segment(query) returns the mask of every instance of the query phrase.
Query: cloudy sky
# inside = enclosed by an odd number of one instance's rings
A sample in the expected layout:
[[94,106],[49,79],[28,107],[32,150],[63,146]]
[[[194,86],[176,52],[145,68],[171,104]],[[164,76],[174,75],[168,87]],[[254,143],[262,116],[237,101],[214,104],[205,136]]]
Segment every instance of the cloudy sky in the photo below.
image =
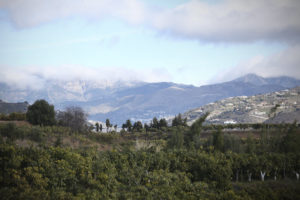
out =
[[72,0],[0,0],[0,81],[12,84],[26,85],[34,87],[39,84],[41,80],[48,79],[70,80],[76,78],[101,81],[105,80],[112,81],[122,80],[155,82],[160,81],[170,81],[179,83],[199,85],[229,80],[248,73],[256,73],[262,76],[275,76],[284,75],[300,78],[300,0],[294,0],[169,0]]

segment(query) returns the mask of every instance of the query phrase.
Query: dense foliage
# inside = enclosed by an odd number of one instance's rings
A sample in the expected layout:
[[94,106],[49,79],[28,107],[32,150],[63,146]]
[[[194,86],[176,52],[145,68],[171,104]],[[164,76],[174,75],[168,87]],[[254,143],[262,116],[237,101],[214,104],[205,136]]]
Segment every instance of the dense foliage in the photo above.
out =
[[68,107],[64,110],[66,111],[61,111],[57,113],[56,118],[58,124],[64,126],[70,127],[73,131],[82,132],[86,130],[87,128],[86,129],[87,114],[85,113],[81,107]]
[[12,121],[16,120],[17,121],[21,121],[26,120],[26,113],[23,113],[13,112],[9,114],[4,114],[0,113],[0,120],[7,121]]
[[56,121],[55,120],[55,113],[54,106],[49,104],[47,101],[43,100],[37,100],[33,104],[29,106],[26,115],[26,117],[29,122],[34,125],[41,125],[45,126],[50,125],[54,125]]
[[[0,188],[0,199],[7,199],[300,199],[300,184],[297,180],[297,175],[300,171],[300,140],[299,129],[296,124],[284,125],[280,128],[263,128],[259,129],[259,135],[250,135],[251,131],[247,132],[248,136],[244,138],[226,132],[218,127],[213,131],[205,132],[202,125],[203,119],[197,122],[194,129],[182,126],[178,126],[152,132],[137,129],[132,132],[112,133],[75,132],[68,128],[54,126],[50,127],[18,126],[13,123],[0,124],[0,157],[1,161]],[[108,145],[113,148],[104,151],[99,150],[99,146]],[[81,141],[79,147],[74,145]],[[66,140],[71,140],[70,145]]]

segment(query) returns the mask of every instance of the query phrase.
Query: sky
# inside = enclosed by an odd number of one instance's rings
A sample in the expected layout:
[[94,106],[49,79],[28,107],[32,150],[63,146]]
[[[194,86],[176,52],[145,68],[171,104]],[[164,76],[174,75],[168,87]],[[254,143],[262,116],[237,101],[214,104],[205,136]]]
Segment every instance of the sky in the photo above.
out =
[[255,73],[264,77],[277,76],[290,76],[300,79],[300,0],[253,0],[249,1],[233,0],[84,0],[0,0],[0,81],[12,85],[35,88],[46,80],[72,80],[77,79],[99,81],[135,81],[158,82],[162,81],[186,84],[201,85],[228,81],[248,73]]

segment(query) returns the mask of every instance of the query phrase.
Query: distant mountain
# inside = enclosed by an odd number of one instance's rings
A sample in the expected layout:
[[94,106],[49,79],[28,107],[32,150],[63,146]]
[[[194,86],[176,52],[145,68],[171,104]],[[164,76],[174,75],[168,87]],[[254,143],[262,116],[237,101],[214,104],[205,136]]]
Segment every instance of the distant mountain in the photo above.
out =
[[232,97],[228,98],[218,101],[193,109],[183,114],[188,120],[188,124],[191,124],[197,119],[205,113],[208,112],[210,113],[207,119],[207,123],[223,124],[230,123],[280,123],[284,122],[287,123],[291,123],[295,120],[300,122],[300,86],[292,89],[288,89],[276,92],[259,95],[251,96],[247,97],[247,96]]
[[238,82],[249,83],[251,84],[260,86],[265,85],[274,85],[290,88],[294,87],[299,86],[299,80],[291,78],[286,76],[276,77],[265,78],[258,76],[255,74],[248,74],[244,76],[233,80],[233,82]]
[[9,114],[13,112],[18,112],[23,113],[27,111],[27,107],[30,105],[26,102],[14,103],[8,103],[1,100],[0,101],[0,113],[5,114]]
[[243,77],[228,82],[197,87],[191,85],[187,85],[165,82],[154,83],[136,82],[123,82],[111,83],[103,82],[99,83],[79,80],[75,81],[62,81],[48,80],[45,87],[39,90],[23,89],[15,88],[0,82],[0,98],[9,102],[14,102],[27,101],[31,103],[38,99],[44,99],[55,105],[56,109],[62,109],[67,106],[74,105],[83,107],[89,114],[89,118],[93,120],[104,121],[108,117],[112,123],[122,124],[127,119],[140,120],[145,122],[151,120],[154,116],[159,117],[169,117],[206,104],[229,97],[241,96],[243,95],[248,96],[268,93],[298,86],[300,86],[300,80],[287,77],[264,78],[253,74],[250,74]]

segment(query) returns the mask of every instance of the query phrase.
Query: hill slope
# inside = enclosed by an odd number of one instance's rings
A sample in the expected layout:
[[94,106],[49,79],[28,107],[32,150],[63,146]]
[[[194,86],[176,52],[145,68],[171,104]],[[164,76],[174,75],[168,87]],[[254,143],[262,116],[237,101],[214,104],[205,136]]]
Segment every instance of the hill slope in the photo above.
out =
[[209,112],[210,114],[207,119],[208,123],[226,124],[227,123],[260,123],[265,122],[278,123],[287,122],[291,123],[295,120],[300,121],[300,86],[292,89],[260,95],[250,96],[249,97],[245,96],[234,97],[228,98],[212,103],[206,105],[189,111],[183,114],[183,117],[187,117],[189,125],[205,113]]

